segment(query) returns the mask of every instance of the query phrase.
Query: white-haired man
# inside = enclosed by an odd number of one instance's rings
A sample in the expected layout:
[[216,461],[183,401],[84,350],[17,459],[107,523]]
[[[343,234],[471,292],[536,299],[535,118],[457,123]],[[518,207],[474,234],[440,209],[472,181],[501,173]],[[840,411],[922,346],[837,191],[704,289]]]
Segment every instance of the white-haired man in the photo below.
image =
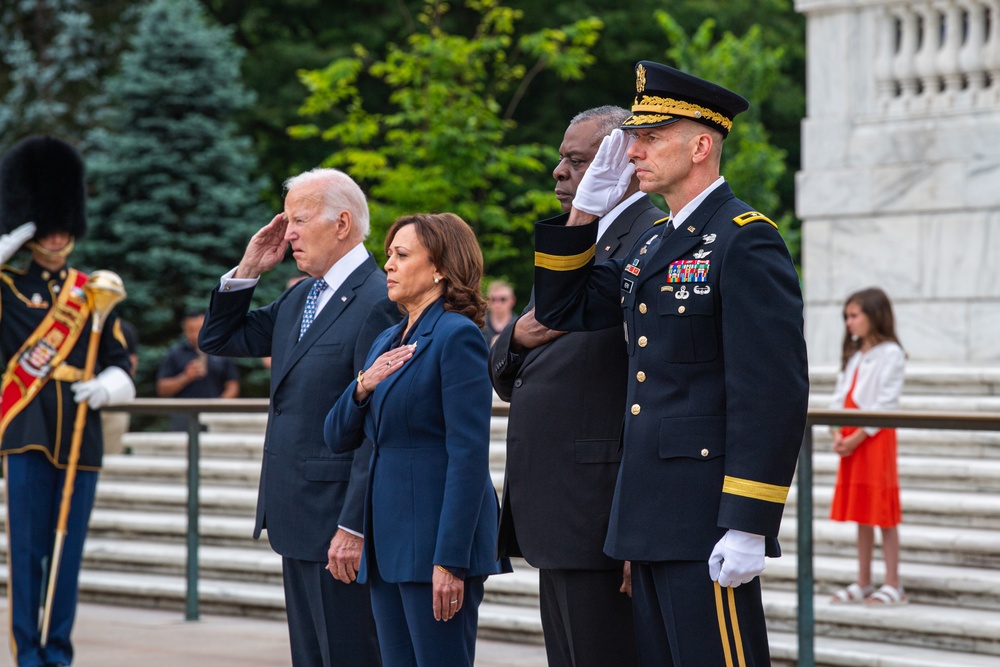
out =
[[[362,243],[369,231],[369,213],[364,193],[348,175],[334,169],[314,169],[286,181],[285,209],[252,237],[238,266],[223,277],[213,294],[198,344],[207,354],[272,358],[271,401],[266,432],[254,536],[266,529],[271,547],[283,557],[283,574],[293,666],[381,665],[367,586],[354,582],[361,557],[364,497],[371,443],[352,453],[334,456],[323,442],[322,418],[357,373],[375,336],[400,318],[397,309],[386,297],[386,278]],[[258,278],[281,262],[289,246],[299,269],[312,277],[292,286],[270,305],[250,312],[251,297]]]

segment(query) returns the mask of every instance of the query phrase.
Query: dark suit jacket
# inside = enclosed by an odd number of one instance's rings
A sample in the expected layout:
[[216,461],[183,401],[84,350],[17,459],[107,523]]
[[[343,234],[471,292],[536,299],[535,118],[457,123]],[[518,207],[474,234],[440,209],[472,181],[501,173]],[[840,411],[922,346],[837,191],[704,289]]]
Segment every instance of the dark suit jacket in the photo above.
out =
[[225,293],[215,289],[198,344],[207,353],[227,356],[272,358],[270,404],[261,473],[254,538],[266,527],[271,547],[284,557],[325,563],[330,540],[340,524],[361,533],[363,525],[363,500],[367,474],[368,453],[332,455],[323,442],[323,417],[362,367],[364,356],[377,334],[399,320],[399,310],[386,297],[386,277],[370,256],[332,296],[301,340],[297,341],[305,301],[314,280],[301,281],[269,305],[248,313],[253,289]]
[[590,330],[625,323],[629,364],[623,457],[604,551],[617,558],[648,561],[705,560],[728,528],[767,536],[767,555],[779,555],[776,537],[804,431],[808,394],[808,377],[799,280],[784,242],[774,224],[735,197],[726,183],[714,190],[680,227],[665,237],[666,225],[657,225],[646,234],[625,258],[595,265],[587,251],[594,246],[594,224],[570,228],[536,224],[536,310],[540,321],[555,329]]
[[[547,344],[518,354],[510,351],[515,320],[503,330],[490,352],[490,373],[495,390],[501,398],[511,403],[508,423],[506,467],[498,546],[500,555],[523,556],[534,567],[549,569],[612,569],[621,564],[602,553],[621,455],[620,440],[626,389],[627,358],[621,323],[599,331],[568,333]],[[644,195],[615,219],[597,247],[597,261],[622,257],[654,222],[667,216]]]
[[[359,443],[365,435],[374,442],[365,520],[366,542],[358,581],[366,582],[373,557],[377,560],[378,571],[386,582],[431,582],[434,565],[465,569],[468,576],[482,576],[502,571],[495,554],[498,505],[489,470],[489,436],[492,396],[486,369],[487,347],[481,331],[467,316],[445,311],[439,300],[421,317],[408,341],[417,345],[412,357],[396,372],[376,386],[372,394],[359,406],[354,399],[355,383],[350,384],[326,418],[324,434],[331,450],[342,451]],[[404,322],[378,336],[366,360],[366,368],[391,345],[404,326]]]

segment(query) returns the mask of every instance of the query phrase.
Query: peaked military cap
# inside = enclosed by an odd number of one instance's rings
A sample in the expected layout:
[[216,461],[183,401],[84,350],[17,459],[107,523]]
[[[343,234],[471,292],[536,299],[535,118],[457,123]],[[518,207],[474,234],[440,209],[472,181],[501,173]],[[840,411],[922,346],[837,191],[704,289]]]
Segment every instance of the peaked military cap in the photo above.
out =
[[56,232],[65,232],[78,239],[86,233],[84,162],[77,150],[65,141],[51,136],[38,135],[27,137],[16,144],[0,159],[0,233],[6,233],[27,222],[33,222],[37,225],[36,239]]
[[621,129],[639,129],[668,125],[684,118],[697,122],[720,131],[724,137],[728,135],[735,116],[749,108],[749,102],[741,96],[721,86],[665,65],[649,61],[640,61],[635,68],[637,93],[632,108],[632,115],[622,123]]

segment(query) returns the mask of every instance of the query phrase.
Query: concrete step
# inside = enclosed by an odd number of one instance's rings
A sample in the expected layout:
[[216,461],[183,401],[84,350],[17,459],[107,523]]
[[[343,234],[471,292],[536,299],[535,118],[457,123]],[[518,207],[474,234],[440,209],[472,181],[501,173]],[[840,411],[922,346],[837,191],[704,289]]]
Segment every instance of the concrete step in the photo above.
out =
[[[838,605],[829,603],[824,599],[815,602],[816,632],[818,636],[894,644],[991,656],[1000,664],[1000,611],[969,609],[914,603],[890,607],[868,607],[864,605]],[[769,629],[778,632],[796,632],[796,592],[768,589],[763,595],[765,613]]]
[[[907,562],[904,555],[900,568],[901,581],[911,601],[942,606],[986,609],[1000,612],[1000,570],[989,568],[963,567],[931,563]],[[813,557],[813,566],[817,600],[827,600],[837,591],[857,580],[857,557],[818,555]],[[786,553],[781,558],[769,559],[762,579],[762,585],[769,590],[795,590],[798,582],[797,554]],[[873,580],[879,583],[884,581],[884,564],[880,557],[873,565]]]
[[[148,511],[156,512],[175,510],[183,520],[187,502],[187,486],[181,483],[147,483],[140,481],[128,482],[100,480],[98,484],[95,509],[111,509],[130,510],[136,514]],[[255,483],[252,487],[216,486],[201,486],[199,493],[200,510],[203,515],[219,515],[249,517],[252,524],[256,509],[257,488]],[[0,480],[0,492],[6,487],[4,481]]]
[[[989,366],[974,368],[960,366],[917,364],[907,364],[905,375],[904,394],[909,395],[969,395],[1000,396],[1000,366]],[[810,390],[819,393],[830,393],[834,389],[838,367],[831,365],[809,367]]]
[[[904,524],[943,526],[998,530],[1000,526],[1000,495],[993,493],[982,493],[915,489],[901,488],[900,495]],[[814,516],[818,519],[829,516],[833,493],[833,486],[813,486]],[[787,498],[786,516],[794,516],[797,503],[797,489],[793,483]]]
[[[1000,412],[1000,395],[987,395],[909,394],[905,387],[900,400],[900,411],[920,413],[933,412]],[[823,393],[811,391],[808,404],[810,408],[821,409],[829,409],[832,393]]]
[[[90,569],[85,567],[80,574],[80,600],[86,602],[179,610],[184,609],[186,600],[186,583],[183,577],[143,572],[126,572]],[[202,576],[198,584],[198,596],[201,613],[277,618],[284,618],[285,611],[283,590],[280,580],[274,584],[245,581],[220,580]],[[527,643],[542,643],[541,621],[537,606],[513,605],[495,601],[489,591],[480,608],[480,637]],[[515,577],[512,573],[488,578],[488,589],[495,589],[494,580]],[[0,585],[6,589],[7,572],[4,568],[0,574]]]
[[[996,667],[998,663],[995,656],[909,646],[902,646],[880,640],[864,641],[821,636],[815,638],[815,667]],[[792,633],[770,631],[768,635],[773,667],[795,667],[798,662],[798,637]]]
[[[908,455],[898,457],[897,464],[900,488],[910,491],[923,490],[951,491],[962,494],[1000,493],[1000,459],[979,460],[968,458],[946,458]],[[817,487],[830,487],[834,485],[841,457],[833,452],[816,452],[813,457],[814,483]]]
[[[229,458],[250,459],[259,461],[263,451],[264,433],[214,432],[206,432],[199,435],[199,450],[203,459]],[[176,432],[130,432],[123,435],[123,447],[134,455],[153,456],[171,456],[180,457],[186,460],[188,448],[188,437],[186,433]],[[121,457],[123,455],[105,456],[105,462]]]
[[[169,543],[184,543],[186,539],[187,519],[183,513],[167,511],[144,511],[140,512],[117,509],[98,508],[92,512],[87,537],[119,540],[124,543],[131,541],[151,541]],[[221,516],[204,514],[199,517],[199,532],[201,544],[207,546],[233,546],[256,549],[269,549],[265,530],[258,541],[252,539],[254,516]],[[6,510],[0,504],[0,526],[6,527]]]
[[[146,455],[132,454],[134,455],[118,455],[105,457],[100,480],[101,485],[113,482],[141,481],[145,483],[168,483],[182,485],[187,484],[188,464],[186,457]],[[261,468],[259,460],[236,458],[206,458],[200,459],[199,474],[201,487],[215,485],[231,485],[257,489]]]
[[[1000,432],[917,429],[897,429],[898,451],[900,458],[907,456],[932,457],[947,459],[993,459],[1000,458]],[[832,452],[832,436],[827,426],[813,427],[814,453]]]
[[[267,420],[267,412],[258,413],[204,413],[200,415],[199,422],[208,427],[209,432],[216,433],[259,433],[262,437],[266,430]],[[326,417],[323,414],[320,418]]]
[[[901,550],[901,562],[906,563],[926,563],[957,567],[1000,568],[1000,531],[957,527],[929,526],[904,524],[900,526]],[[815,555],[851,558],[856,557],[856,524],[818,520],[813,524],[814,551]],[[793,554],[796,548],[797,525],[795,519],[786,515],[780,528],[779,537],[784,553]],[[876,532],[876,542],[880,538]]]

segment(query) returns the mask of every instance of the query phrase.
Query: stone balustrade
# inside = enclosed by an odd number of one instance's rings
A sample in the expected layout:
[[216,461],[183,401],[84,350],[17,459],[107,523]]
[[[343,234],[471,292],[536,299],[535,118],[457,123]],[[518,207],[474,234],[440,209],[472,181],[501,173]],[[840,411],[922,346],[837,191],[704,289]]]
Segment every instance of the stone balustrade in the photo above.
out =
[[1000,104],[1000,0],[924,0],[898,1],[873,4],[870,8],[876,12],[876,45],[874,71],[878,113],[890,116],[905,116],[980,109]]

